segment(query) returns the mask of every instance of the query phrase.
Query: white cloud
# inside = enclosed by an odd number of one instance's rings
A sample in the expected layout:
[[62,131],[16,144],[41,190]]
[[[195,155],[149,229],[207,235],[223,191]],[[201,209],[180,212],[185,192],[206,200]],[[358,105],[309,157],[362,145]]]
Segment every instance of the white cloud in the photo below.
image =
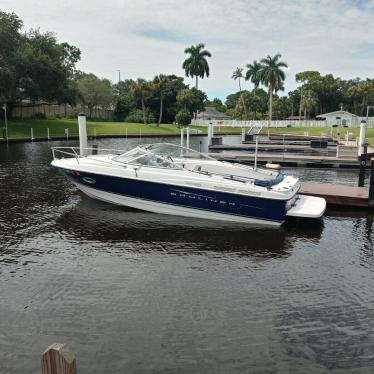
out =
[[44,31],[55,31],[61,41],[66,41],[79,47],[82,53],[81,69],[115,81],[117,77],[116,69],[121,69],[122,77],[135,78],[141,76],[149,79],[159,72],[183,75],[181,65],[184,58],[183,48],[194,43],[203,42],[213,55],[210,61],[211,76],[203,81],[200,87],[208,92],[209,96],[225,96],[237,89],[237,83],[231,79],[232,71],[238,66],[243,66],[268,54],[282,53],[284,59],[291,66],[287,72],[286,91],[295,87],[294,74],[299,71],[311,69],[348,78],[374,76],[374,65],[372,61],[374,46],[372,39],[374,32],[374,1],[324,0],[271,0],[255,1],[233,0],[229,2],[221,0],[182,0],[178,1],[168,0],[106,0],[88,0],[84,2],[48,0],[35,0],[31,2],[24,0],[2,0],[1,10],[16,12],[24,21],[26,28],[39,27]]

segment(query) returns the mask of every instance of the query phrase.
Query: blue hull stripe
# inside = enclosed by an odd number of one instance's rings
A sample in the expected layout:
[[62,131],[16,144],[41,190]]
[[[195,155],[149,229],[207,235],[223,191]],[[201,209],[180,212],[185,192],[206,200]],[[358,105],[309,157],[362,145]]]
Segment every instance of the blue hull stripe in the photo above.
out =
[[88,187],[111,193],[128,197],[194,209],[198,209],[217,213],[234,215],[244,217],[279,222],[284,221],[286,216],[286,200],[278,200],[259,197],[236,195],[219,191],[209,191],[191,187],[177,186],[154,182],[146,181],[139,179],[132,179],[81,172],[77,173],[74,171],[61,169],[63,174],[75,182]]

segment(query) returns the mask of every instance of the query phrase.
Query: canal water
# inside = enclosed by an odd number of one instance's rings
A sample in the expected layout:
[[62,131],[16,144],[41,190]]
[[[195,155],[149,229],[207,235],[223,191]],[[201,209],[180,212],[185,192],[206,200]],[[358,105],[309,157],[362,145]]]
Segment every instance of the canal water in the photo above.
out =
[[[127,373],[374,373],[374,282],[373,213],[344,209],[329,209],[322,221],[314,223],[290,222],[277,229],[273,229],[160,215],[122,208],[95,201],[83,195],[50,166],[51,157],[50,146],[68,145],[64,142],[14,144],[0,148],[0,374],[40,373],[40,355],[53,342],[67,343],[75,353],[79,374]],[[286,172],[298,175],[304,180],[356,184],[357,170],[286,169]],[[161,141],[165,139],[98,140],[99,146],[129,148],[140,142]],[[195,149],[205,146],[204,139],[194,138],[190,140]]]

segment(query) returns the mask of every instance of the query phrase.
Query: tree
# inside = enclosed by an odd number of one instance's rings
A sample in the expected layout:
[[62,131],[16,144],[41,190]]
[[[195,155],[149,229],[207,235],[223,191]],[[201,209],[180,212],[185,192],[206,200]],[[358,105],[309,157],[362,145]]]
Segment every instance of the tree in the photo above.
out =
[[139,77],[136,81],[132,81],[131,84],[131,91],[135,99],[136,100],[141,102],[141,105],[143,114],[143,118],[144,124],[147,124],[147,117],[145,103],[147,99],[148,99],[151,93],[150,85],[147,82],[147,81]]
[[79,49],[66,43],[59,44],[54,34],[50,33],[42,33],[37,30],[21,32],[23,22],[13,13],[0,12],[0,101],[7,103],[10,114],[14,105],[25,99],[33,101],[41,100],[63,102],[75,100],[76,94],[76,87],[72,82],[75,72],[75,64],[81,58]]
[[198,77],[203,79],[205,76],[209,77],[209,65],[206,57],[211,57],[211,53],[204,49],[205,45],[201,43],[199,44],[185,49],[185,54],[189,54],[189,56],[183,63],[182,67],[185,71],[187,77],[191,76],[196,78],[196,83],[195,88],[198,89]]
[[[260,71],[261,81],[268,89],[269,95],[269,121],[273,120],[272,119],[272,109],[273,93],[275,89],[280,89],[285,79],[285,72],[281,69],[289,67],[286,62],[280,61],[281,55],[279,53],[272,57],[269,55],[265,58],[260,61],[262,66]],[[269,122],[268,124],[268,134],[269,132]]]
[[185,108],[183,109],[181,109],[176,115],[175,119],[178,125],[184,126],[188,126],[191,122],[193,116],[190,111],[189,111]]
[[238,79],[239,89],[241,99],[245,114],[246,118],[247,119],[248,119],[246,106],[242,96],[242,93],[240,79],[244,77],[242,71],[243,73],[243,68],[241,68],[237,67],[234,71],[232,77],[235,81],[236,80]]
[[108,108],[113,102],[113,95],[110,81],[106,79],[101,79],[91,73],[89,74],[82,74],[77,80],[77,84],[80,95],[82,101],[88,108],[89,112],[88,116],[91,117],[92,115],[92,110],[96,107],[104,108]]
[[[251,81],[254,85],[254,94],[256,97],[256,92],[261,82],[261,73],[262,65],[258,62],[255,59],[252,64],[247,64],[247,66],[248,70],[247,70],[245,78],[247,81]],[[256,120],[256,114],[257,108],[255,105],[254,110],[254,117]]]
[[160,74],[159,75],[155,77],[152,83],[154,90],[158,93],[159,97],[160,103],[159,115],[157,125],[159,127],[162,120],[163,107],[164,97],[166,93],[170,88],[170,80],[166,75]]
[[307,90],[303,92],[303,98],[301,106],[301,110],[304,111],[304,116],[305,118],[309,118],[310,113],[318,108],[318,100],[315,93],[311,90]]

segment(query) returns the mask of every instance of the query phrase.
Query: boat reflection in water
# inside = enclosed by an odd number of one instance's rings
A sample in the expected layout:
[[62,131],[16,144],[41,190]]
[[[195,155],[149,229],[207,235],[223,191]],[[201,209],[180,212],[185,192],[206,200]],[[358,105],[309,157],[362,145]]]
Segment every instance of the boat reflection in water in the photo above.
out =
[[281,227],[276,228],[265,226],[246,225],[227,222],[196,219],[155,214],[124,207],[114,206],[110,204],[91,199],[82,194],[82,200],[72,209],[65,211],[57,221],[57,229],[65,232],[74,237],[75,241],[87,243],[87,250],[96,249],[95,243],[111,243],[107,247],[119,253],[124,250],[135,252],[147,251],[151,250],[177,254],[206,253],[235,254],[262,258],[287,257],[295,244],[300,240],[304,242],[316,243],[320,240],[323,230],[323,220],[303,220],[287,223]]

